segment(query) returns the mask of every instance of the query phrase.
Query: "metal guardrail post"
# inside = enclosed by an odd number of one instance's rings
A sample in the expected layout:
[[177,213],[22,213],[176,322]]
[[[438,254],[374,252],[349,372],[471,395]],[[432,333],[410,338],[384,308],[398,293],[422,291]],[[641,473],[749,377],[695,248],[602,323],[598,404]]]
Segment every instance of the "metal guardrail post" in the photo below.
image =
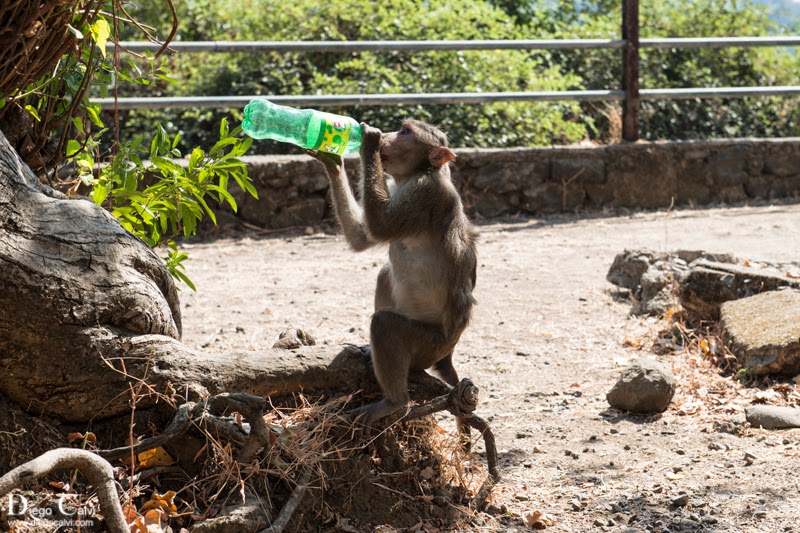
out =
[[625,99],[623,103],[622,136],[625,141],[633,142],[639,139],[638,125],[639,101],[639,0],[623,0],[622,19],[622,38],[627,42],[623,52],[623,71],[622,88],[625,92]]

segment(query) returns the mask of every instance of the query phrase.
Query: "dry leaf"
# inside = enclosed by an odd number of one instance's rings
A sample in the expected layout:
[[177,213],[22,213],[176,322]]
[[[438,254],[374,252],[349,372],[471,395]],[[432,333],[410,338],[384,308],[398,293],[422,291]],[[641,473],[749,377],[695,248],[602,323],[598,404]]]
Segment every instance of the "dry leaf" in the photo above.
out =
[[533,512],[524,514],[522,519],[525,526],[538,529],[544,529],[549,526],[555,525],[557,522],[554,517],[539,510],[534,510]]
[[147,515],[152,510],[158,510],[164,513],[166,519],[170,515],[176,513],[177,509],[173,501],[176,494],[176,491],[169,491],[162,495],[155,493],[151,496],[151,499],[141,506],[140,513]]
[[138,468],[149,468],[161,466],[169,466],[175,463],[174,459],[161,446],[153,449],[142,452],[137,455],[137,459],[139,462]]
[[163,511],[159,509],[152,509],[142,516],[137,517],[130,525],[131,533],[163,533],[163,530],[161,526]]
[[432,467],[428,466],[420,472],[421,477],[426,480],[429,480],[434,477],[435,472]]
[[79,432],[71,432],[73,433],[68,433],[67,438],[68,444],[78,440],[83,441],[85,438],[85,441],[91,444],[95,444],[97,439],[94,433],[88,431],[86,435]]
[[786,272],[786,277],[794,279],[800,279],[800,274],[794,274],[790,272]]
[[65,490],[69,490],[69,484],[62,482],[54,481],[50,481],[52,482],[49,482],[50,487],[54,488],[55,489],[64,491]]

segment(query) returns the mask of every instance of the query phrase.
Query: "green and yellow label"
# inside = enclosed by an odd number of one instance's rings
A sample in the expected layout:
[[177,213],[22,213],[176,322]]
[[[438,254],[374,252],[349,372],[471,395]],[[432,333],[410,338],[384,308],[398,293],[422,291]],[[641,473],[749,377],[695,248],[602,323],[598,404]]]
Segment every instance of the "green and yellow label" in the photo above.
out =
[[342,155],[345,150],[349,140],[351,131],[351,121],[345,117],[332,114],[324,113],[323,121],[316,149],[324,152]]

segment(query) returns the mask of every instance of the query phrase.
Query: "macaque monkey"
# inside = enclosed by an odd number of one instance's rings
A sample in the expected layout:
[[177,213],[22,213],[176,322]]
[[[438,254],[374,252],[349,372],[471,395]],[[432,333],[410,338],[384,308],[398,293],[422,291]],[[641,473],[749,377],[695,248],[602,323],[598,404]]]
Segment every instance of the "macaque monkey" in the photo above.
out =
[[451,180],[449,164],[455,157],[443,132],[423,122],[406,119],[399,131],[385,134],[363,123],[361,203],[357,201],[349,185],[340,156],[319,152],[308,152],[323,163],[330,178],[334,210],[348,244],[357,252],[381,243],[389,244],[389,260],[378,275],[373,314],[370,326],[370,351],[376,377],[384,396],[381,401],[363,407],[355,412],[359,421],[368,426],[406,406],[409,400],[407,379],[410,371],[423,371],[430,368],[447,384],[455,386],[459,379],[451,361],[454,349],[469,321],[474,300],[472,294],[476,281],[476,232],[465,214],[460,197]]

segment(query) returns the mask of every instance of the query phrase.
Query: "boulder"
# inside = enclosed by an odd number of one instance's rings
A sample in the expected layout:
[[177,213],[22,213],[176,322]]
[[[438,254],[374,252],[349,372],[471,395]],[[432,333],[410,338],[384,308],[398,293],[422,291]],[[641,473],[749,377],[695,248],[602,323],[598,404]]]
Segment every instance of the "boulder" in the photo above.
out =
[[676,381],[670,370],[664,365],[652,359],[641,359],[634,362],[624,370],[618,381],[608,393],[606,397],[612,408],[638,413],[656,413],[665,411],[673,397],[676,389]]
[[755,375],[774,374],[797,374],[800,370],[800,291],[791,289],[766,292],[745,298],[727,302],[721,305],[721,321],[729,347],[743,368],[750,369]]
[[764,405],[749,406],[745,410],[746,419],[752,426],[767,429],[796,428],[800,427],[800,409],[787,407]]
[[684,308],[696,317],[705,320],[718,320],[720,316],[720,307],[725,302],[742,298],[788,286],[800,289],[800,280],[788,277],[776,268],[758,268],[712,261],[703,258],[696,261],[690,265],[690,270],[681,283],[680,301]]

